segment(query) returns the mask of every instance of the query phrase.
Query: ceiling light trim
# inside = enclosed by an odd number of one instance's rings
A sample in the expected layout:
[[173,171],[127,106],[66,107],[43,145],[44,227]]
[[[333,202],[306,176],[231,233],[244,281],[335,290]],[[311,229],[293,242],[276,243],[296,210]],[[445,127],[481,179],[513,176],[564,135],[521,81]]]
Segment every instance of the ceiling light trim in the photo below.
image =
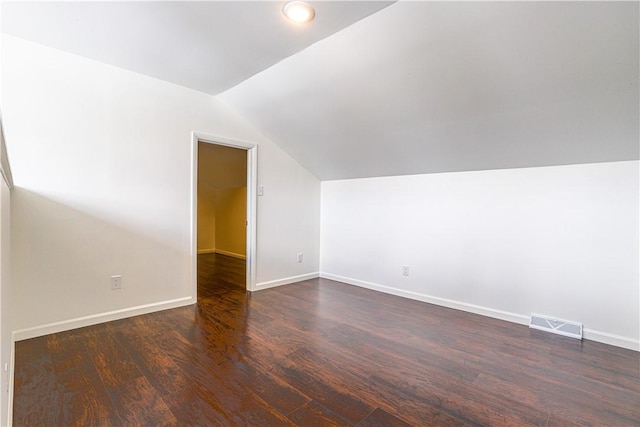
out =
[[282,11],[285,17],[289,20],[295,23],[302,24],[307,23],[313,20],[315,16],[315,12],[314,8],[307,3],[300,1],[291,1],[286,3],[283,8]]

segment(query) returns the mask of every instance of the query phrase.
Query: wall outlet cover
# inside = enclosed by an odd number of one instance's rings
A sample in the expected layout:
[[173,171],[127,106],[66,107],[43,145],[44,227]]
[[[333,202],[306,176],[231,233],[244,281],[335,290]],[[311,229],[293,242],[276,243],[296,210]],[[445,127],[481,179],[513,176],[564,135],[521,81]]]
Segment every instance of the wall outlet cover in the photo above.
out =
[[122,289],[122,276],[118,276],[120,275],[116,276],[111,276],[111,290],[118,290]]

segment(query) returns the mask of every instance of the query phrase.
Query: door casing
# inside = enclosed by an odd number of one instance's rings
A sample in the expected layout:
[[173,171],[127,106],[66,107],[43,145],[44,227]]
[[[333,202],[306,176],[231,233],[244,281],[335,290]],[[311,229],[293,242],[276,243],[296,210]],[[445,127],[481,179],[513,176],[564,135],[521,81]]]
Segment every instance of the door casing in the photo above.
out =
[[192,136],[192,163],[191,168],[192,172],[191,191],[191,228],[190,233],[191,255],[191,271],[192,293],[195,302],[197,298],[197,209],[198,161],[198,143],[200,142],[247,150],[247,190],[246,213],[247,228],[246,239],[246,289],[253,292],[256,287],[256,248],[256,224],[257,220],[256,207],[257,185],[257,144],[193,131]]

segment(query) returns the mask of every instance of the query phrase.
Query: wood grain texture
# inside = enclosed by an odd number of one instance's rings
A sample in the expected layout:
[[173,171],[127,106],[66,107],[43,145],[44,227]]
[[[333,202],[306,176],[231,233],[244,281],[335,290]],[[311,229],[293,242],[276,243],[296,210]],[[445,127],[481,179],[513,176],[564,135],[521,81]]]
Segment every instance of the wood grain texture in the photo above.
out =
[[316,279],[250,294],[244,290],[244,261],[220,255],[199,255],[199,304],[17,342],[13,421],[16,426],[118,426],[123,425],[298,426],[555,425],[640,426],[640,353],[588,341],[577,341],[501,321],[367,290],[323,279]]

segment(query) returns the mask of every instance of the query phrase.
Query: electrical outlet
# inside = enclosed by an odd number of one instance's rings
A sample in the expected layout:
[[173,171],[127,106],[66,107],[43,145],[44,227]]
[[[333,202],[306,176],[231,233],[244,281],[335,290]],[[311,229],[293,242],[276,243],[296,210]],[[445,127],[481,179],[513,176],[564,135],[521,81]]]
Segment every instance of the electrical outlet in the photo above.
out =
[[111,276],[111,290],[118,290],[122,288],[122,276],[118,275],[116,276]]
[[409,276],[409,266],[407,265],[403,265],[402,268],[402,275],[405,276]]
[[297,263],[302,263],[303,261],[303,253],[298,253],[297,256]]

